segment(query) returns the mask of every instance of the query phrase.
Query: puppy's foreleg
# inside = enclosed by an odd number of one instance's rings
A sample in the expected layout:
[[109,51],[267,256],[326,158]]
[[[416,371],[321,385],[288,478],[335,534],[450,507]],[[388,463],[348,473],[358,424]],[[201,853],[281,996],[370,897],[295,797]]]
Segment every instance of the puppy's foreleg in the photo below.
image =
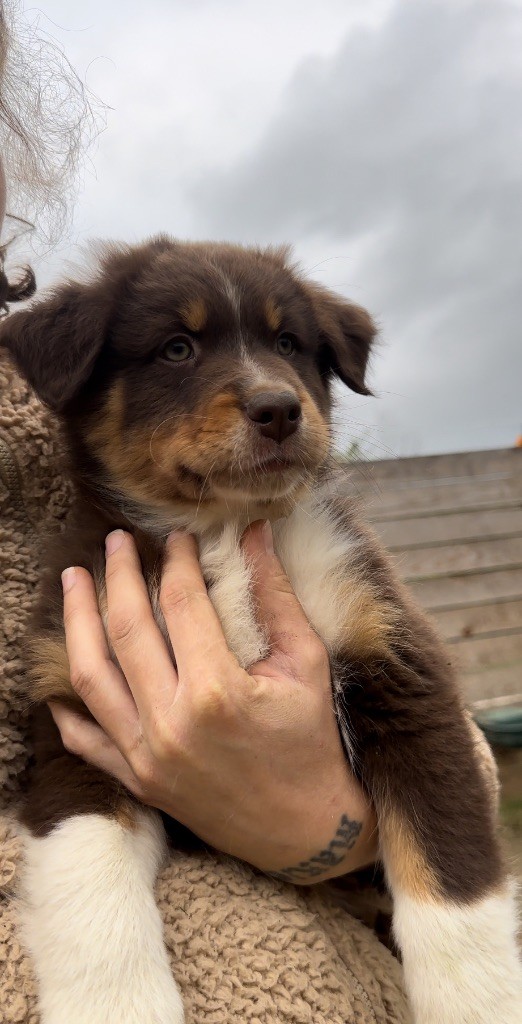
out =
[[[418,739],[411,751],[410,779],[407,778],[407,751],[402,771],[397,773],[397,751],[388,770],[395,773],[379,815],[382,857],[394,902],[394,933],[402,953],[406,984],[416,1024],[519,1024],[522,1012],[522,970],[517,951],[517,929],[514,887],[505,874],[498,851],[493,812],[485,781],[481,790],[481,773],[474,768],[470,751],[459,754],[449,733],[446,739],[452,752],[445,762],[433,748],[433,734],[429,733],[424,739],[434,758],[431,770],[423,755],[420,761]],[[400,793],[395,789],[400,773],[404,790]]]
[[157,814],[136,808],[133,819],[122,823],[114,817],[92,813],[66,818],[43,837],[26,833],[24,895],[22,904],[23,934],[33,960],[39,986],[40,1007],[43,1024],[181,1024],[184,1018],[181,1000],[165,950],[161,919],[154,898],[153,885],[165,852],[165,837]]
[[[381,827],[382,856],[394,901],[394,934],[401,950],[406,984],[416,1024],[516,1024],[521,1019],[522,1001],[522,971],[517,952],[517,926],[513,884],[503,876],[493,886],[480,869],[480,855],[462,864],[468,878],[459,895],[454,866],[449,861],[445,872],[444,858],[452,856],[443,839],[438,848],[436,837],[418,833],[414,824],[392,811],[384,812]],[[491,843],[491,836],[484,836],[486,849]]]
[[439,893],[421,895],[392,885],[394,900],[394,933],[401,950],[406,983],[416,1024],[519,1024],[522,1014],[522,976],[516,950],[516,919],[512,886],[505,884],[495,892],[486,894],[469,903],[443,900]]
[[514,887],[506,875],[496,833],[496,810],[468,723],[453,686],[433,685],[426,669],[414,674],[411,667],[391,657],[377,666],[361,685],[346,692],[347,720],[364,781],[377,808],[382,859],[394,902],[394,932],[402,954],[406,985],[416,1024],[519,1024],[522,1019],[522,970],[517,949]]

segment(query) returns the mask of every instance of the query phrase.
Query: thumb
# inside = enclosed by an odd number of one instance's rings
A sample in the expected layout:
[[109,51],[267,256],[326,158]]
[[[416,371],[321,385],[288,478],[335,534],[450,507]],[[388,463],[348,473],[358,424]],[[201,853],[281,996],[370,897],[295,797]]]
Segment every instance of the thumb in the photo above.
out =
[[258,521],[250,525],[245,532],[242,539],[242,547],[248,562],[254,566],[252,590],[256,605],[258,621],[265,631],[270,644],[271,654],[279,653],[293,657],[298,656],[302,649],[302,645],[315,635],[298,600],[282,565],[274,552],[272,530],[269,522]]

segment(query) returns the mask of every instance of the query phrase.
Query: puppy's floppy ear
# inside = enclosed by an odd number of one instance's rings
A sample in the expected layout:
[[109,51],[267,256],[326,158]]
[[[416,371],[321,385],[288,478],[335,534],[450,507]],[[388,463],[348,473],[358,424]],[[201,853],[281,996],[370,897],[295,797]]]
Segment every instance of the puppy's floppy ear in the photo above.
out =
[[365,378],[371,349],[377,330],[375,322],[365,309],[318,285],[307,282],[306,288],[313,305],[315,316],[319,327],[321,347],[321,358],[326,371],[337,375],[345,384],[355,392],[362,395],[371,395],[371,391],[366,387]]
[[7,348],[19,370],[43,401],[54,411],[61,412],[89,378],[104,340],[105,308],[96,298],[89,286],[71,283],[58,288],[51,296],[24,310],[8,315],[0,327],[0,345]]

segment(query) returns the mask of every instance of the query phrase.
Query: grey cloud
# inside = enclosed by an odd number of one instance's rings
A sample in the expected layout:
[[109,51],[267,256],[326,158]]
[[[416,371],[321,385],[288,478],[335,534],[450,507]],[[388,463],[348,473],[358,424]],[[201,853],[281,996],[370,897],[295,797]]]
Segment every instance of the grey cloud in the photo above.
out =
[[252,152],[223,171],[206,167],[189,191],[198,232],[250,241],[294,240],[304,250],[318,237],[327,257],[329,244],[354,255],[349,268],[350,286],[380,315],[387,344],[376,364],[375,385],[383,394],[380,407],[369,416],[388,425],[393,449],[403,450],[407,436],[422,450],[509,444],[522,423],[522,356],[520,343],[522,246],[522,9],[506,0],[414,2],[403,0],[379,29],[353,31],[346,37],[334,59],[310,59],[302,65],[281,100],[280,112]]

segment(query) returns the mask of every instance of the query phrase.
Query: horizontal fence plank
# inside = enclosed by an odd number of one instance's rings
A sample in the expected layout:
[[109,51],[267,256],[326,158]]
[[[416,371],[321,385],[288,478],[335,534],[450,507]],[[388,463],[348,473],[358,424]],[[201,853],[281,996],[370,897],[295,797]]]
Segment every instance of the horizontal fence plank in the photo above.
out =
[[467,477],[501,473],[522,473],[522,449],[516,448],[491,450],[393,459],[385,459],[368,462],[364,461],[345,464],[354,477],[360,477],[365,480],[369,478],[385,482],[391,480],[422,480],[451,478],[457,476]]
[[505,508],[440,516],[431,516],[414,519],[385,521],[374,523],[374,528],[389,549],[402,548],[409,548],[417,545],[453,542],[465,540],[474,542],[475,538],[502,536],[522,533],[522,499],[518,508]]
[[503,568],[515,564],[522,564],[522,536],[508,539],[501,538],[472,544],[464,544],[444,545],[401,552],[393,555],[393,559],[401,575],[409,579],[418,576],[428,577],[448,573],[470,571],[480,569]]
[[460,516],[475,512],[494,511],[509,509],[522,510],[522,498],[464,503],[458,506],[438,506],[431,508],[404,509],[384,512],[378,510],[371,512],[353,495],[348,495],[351,499],[356,501],[359,511],[364,513],[366,520],[372,524],[376,530],[381,523],[417,521],[424,518],[429,522],[447,516]]
[[458,679],[460,688],[466,701],[472,705],[475,701],[518,694],[522,693],[522,664],[519,662],[512,665],[493,668],[486,668],[468,673],[459,674]]
[[467,480],[458,479],[450,483],[434,484],[431,480],[423,487],[418,486],[405,488],[389,485],[385,488],[375,486],[358,492],[357,496],[370,516],[406,512],[425,510],[432,512],[440,508],[455,509],[468,506],[475,507],[485,502],[496,503],[510,499],[517,501],[522,500],[522,475],[504,477],[500,479],[474,478]]
[[493,602],[433,613],[433,617],[440,632],[445,639],[453,641],[472,636],[477,636],[499,630],[518,628],[522,629],[522,595],[519,599]]
[[480,637],[467,639],[458,644],[451,645],[447,648],[452,662],[459,671],[468,672],[490,668],[502,668],[519,664],[520,676],[522,683],[522,632],[511,635],[484,638]]
[[429,579],[410,583],[409,588],[416,599],[426,608],[434,610],[468,604],[474,601],[493,601],[497,598],[518,598],[522,593],[522,568],[510,569],[465,576],[465,575],[441,579]]

